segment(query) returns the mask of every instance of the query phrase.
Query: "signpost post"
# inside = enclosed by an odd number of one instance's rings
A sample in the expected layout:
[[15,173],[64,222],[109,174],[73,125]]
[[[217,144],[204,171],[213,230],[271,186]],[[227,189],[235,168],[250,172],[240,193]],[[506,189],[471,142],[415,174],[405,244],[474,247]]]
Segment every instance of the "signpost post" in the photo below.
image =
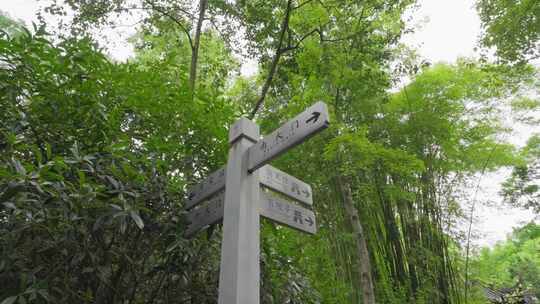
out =
[[238,304],[259,303],[259,278],[260,274],[259,263],[259,217],[258,206],[259,196],[258,171],[250,174],[247,169],[247,151],[249,147],[256,143],[259,137],[259,127],[244,117],[233,125],[229,133],[229,141],[231,145],[227,166],[225,200],[224,212],[223,235],[221,250],[221,255],[218,304]]
[[[311,206],[313,202],[311,186],[300,180],[266,164],[271,160],[309,138],[329,125],[329,118],[326,104],[318,102],[270,134],[261,139],[258,126],[246,118],[239,119],[229,130],[229,139],[230,147],[227,165],[212,173],[202,182],[189,190],[186,207],[190,211],[187,217],[190,223],[185,235],[189,238],[206,227],[223,220],[223,236],[221,252],[218,304],[258,304],[260,272],[259,265],[259,249],[260,216],[264,217],[295,229],[312,234],[316,233],[316,223],[314,211],[269,193],[275,191],[301,204]],[[263,191],[262,186],[268,189]]]

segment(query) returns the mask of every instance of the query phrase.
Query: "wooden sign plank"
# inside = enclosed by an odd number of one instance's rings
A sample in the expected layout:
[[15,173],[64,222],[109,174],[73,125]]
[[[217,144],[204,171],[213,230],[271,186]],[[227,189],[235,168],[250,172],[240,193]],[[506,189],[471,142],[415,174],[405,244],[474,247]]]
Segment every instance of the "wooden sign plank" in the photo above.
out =
[[298,201],[309,205],[313,205],[312,190],[310,185],[270,165],[266,165],[260,169],[260,183],[265,186],[271,189],[279,192],[289,197]]
[[314,212],[310,210],[290,203],[284,200],[271,195],[261,190],[261,197],[260,214],[264,217],[298,230],[312,234],[316,234],[316,224]]
[[318,132],[329,126],[329,117],[326,104],[322,102],[318,102],[288,122],[283,125],[272,133],[260,140],[248,150],[249,157],[248,162],[248,171],[251,172],[261,167],[269,161],[304,141]]
[[187,216],[187,218],[190,223],[185,233],[185,237],[191,237],[201,230],[205,227],[209,225],[215,224],[223,219],[224,201],[225,192],[220,192],[219,194],[211,198],[206,204],[195,209],[191,211]]
[[225,167],[223,167],[212,173],[204,180],[200,183],[193,187],[188,190],[187,202],[185,207],[186,211],[194,207],[199,203],[210,197],[225,187],[225,181],[226,171]]

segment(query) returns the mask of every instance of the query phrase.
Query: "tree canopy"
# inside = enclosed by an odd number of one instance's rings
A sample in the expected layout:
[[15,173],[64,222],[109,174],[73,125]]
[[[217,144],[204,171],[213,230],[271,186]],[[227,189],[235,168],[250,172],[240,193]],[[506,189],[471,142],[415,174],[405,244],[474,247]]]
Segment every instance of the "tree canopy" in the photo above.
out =
[[482,249],[473,263],[473,270],[480,286],[484,286],[489,285],[495,288],[505,288],[514,287],[519,285],[521,292],[527,291],[532,294],[537,298],[540,298],[540,264],[538,250],[540,247],[540,226],[534,223],[529,223],[514,230],[505,242],[500,242],[493,249],[486,248]]
[[538,58],[540,54],[540,2],[533,0],[514,1],[500,0],[479,0],[476,4],[480,17],[484,31],[483,36],[481,40],[484,46],[496,48],[496,54],[506,61],[511,62],[516,62],[529,60]]

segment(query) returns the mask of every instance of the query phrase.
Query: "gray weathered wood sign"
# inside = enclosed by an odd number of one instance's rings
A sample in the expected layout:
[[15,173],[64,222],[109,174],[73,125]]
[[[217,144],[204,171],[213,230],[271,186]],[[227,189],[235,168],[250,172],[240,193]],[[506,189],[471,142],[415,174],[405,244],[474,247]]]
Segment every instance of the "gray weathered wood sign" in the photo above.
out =
[[314,212],[307,208],[313,204],[312,190],[310,185],[267,164],[269,161],[304,141],[329,126],[329,117],[326,105],[322,102],[317,102],[270,134],[260,139],[259,127],[248,119],[242,118],[232,125],[229,131],[230,148],[227,165],[212,173],[200,183],[188,190],[186,208],[189,212],[187,218],[190,224],[184,235],[191,237],[210,225],[223,221],[223,236],[221,252],[219,291],[218,304],[259,304],[259,282],[260,278],[259,259],[260,248],[259,241],[260,220],[261,216],[286,226],[312,234],[316,233],[317,226]]
[[186,232],[185,231],[185,236],[190,237],[194,235],[203,228],[209,225],[214,224],[222,220],[223,216],[224,198],[224,192],[220,192],[213,197],[204,205],[202,205],[195,209],[190,212],[187,217],[190,224]]
[[326,105],[322,102],[318,102],[288,122],[284,124],[276,130],[259,141],[249,149],[249,161],[248,170],[252,171],[257,169],[276,157],[304,141],[318,132],[328,127],[329,123],[329,118]]
[[267,187],[302,203],[309,205],[313,205],[312,190],[310,185],[280,170],[269,165],[266,165],[260,169],[260,180],[261,184]]
[[188,190],[188,194],[187,201],[185,208],[189,209],[195,206],[202,201],[210,197],[217,192],[221,190],[225,187],[225,168],[223,167],[212,173],[204,180],[200,183],[193,187]]
[[261,196],[260,214],[264,217],[270,219],[279,223],[298,230],[312,234],[316,234],[316,225],[314,212],[310,210],[291,203],[267,193],[263,192]]

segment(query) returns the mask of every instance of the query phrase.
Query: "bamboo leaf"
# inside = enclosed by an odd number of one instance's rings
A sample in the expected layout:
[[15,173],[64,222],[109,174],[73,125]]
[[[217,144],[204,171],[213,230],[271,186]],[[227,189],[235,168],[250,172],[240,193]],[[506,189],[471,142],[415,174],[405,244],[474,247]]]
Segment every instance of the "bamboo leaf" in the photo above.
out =
[[134,220],[136,224],[139,228],[139,229],[143,229],[144,228],[144,224],[141,218],[138,213],[138,212],[132,210],[131,212],[130,210],[130,215],[133,220]]

